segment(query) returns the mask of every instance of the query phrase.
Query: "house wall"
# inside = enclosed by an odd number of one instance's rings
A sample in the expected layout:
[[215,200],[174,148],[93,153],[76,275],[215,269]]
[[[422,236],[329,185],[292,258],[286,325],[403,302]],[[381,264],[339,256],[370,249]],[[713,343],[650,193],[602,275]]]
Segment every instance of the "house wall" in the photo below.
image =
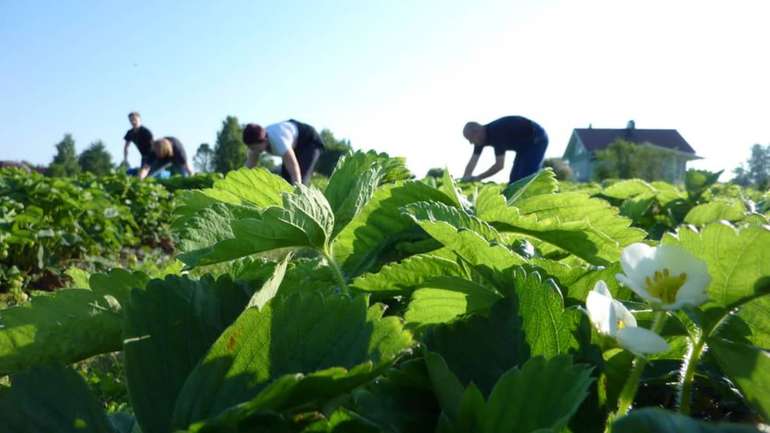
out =
[[592,180],[593,172],[593,162],[590,156],[586,154],[577,157],[570,162],[570,166],[573,171],[573,179],[577,181],[583,182],[587,182]]
[[593,170],[593,166],[591,154],[587,151],[574,132],[573,132],[562,159],[568,162],[573,174],[572,180],[582,182],[586,182],[592,180]]

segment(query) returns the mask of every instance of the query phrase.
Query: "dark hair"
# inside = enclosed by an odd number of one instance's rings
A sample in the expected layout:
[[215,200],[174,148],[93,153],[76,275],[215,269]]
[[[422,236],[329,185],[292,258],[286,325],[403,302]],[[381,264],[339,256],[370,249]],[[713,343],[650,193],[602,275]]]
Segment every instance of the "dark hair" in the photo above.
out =
[[246,145],[251,145],[266,141],[266,134],[265,129],[261,126],[255,123],[249,123],[244,128],[242,137],[243,141]]
[[133,117],[141,118],[141,116],[139,112],[133,111],[128,114],[128,117],[129,119]]

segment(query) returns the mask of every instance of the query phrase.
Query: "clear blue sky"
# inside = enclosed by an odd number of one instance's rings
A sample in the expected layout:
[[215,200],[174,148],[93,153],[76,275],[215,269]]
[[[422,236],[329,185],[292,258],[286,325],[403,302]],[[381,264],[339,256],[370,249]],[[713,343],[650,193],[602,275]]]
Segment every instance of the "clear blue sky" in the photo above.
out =
[[[488,121],[507,114],[527,115],[545,126],[552,140],[547,156],[560,156],[574,127],[623,127],[630,118],[641,128],[677,128],[705,159],[698,166],[730,169],[748,157],[752,143],[770,143],[767,41],[770,35],[765,19],[770,11],[765,0],[732,2],[591,0],[581,1],[322,1],[189,1],[125,2],[86,0],[77,2],[0,0],[0,158],[48,164],[63,133],[73,133],[79,150],[102,138],[117,161],[122,157],[122,136],[129,127],[127,112],[137,110],[154,134],[179,136],[191,156],[202,141],[212,143],[226,115],[265,124],[293,117],[352,140],[353,147],[378,150],[405,157],[418,176],[433,166],[447,166],[459,176],[471,150],[459,132],[466,120]],[[131,148],[131,162],[138,163],[137,151]]]

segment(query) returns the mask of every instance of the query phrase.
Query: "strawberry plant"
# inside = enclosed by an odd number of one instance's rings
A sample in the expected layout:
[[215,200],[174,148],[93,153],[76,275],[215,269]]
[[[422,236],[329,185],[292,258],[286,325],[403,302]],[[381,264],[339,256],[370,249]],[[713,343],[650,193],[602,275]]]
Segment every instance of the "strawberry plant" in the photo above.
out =
[[[10,385],[0,385],[0,415],[11,431],[176,432],[604,432],[684,431],[759,432],[770,419],[770,327],[767,314],[770,297],[770,235],[765,214],[748,208],[739,216],[730,207],[708,208],[716,187],[692,184],[686,192],[658,185],[656,195],[633,198],[665,201],[659,193],[667,191],[692,204],[681,222],[632,220],[617,201],[625,189],[647,186],[627,183],[605,189],[563,187],[548,169],[507,187],[490,184],[457,185],[448,174],[432,182],[413,181],[402,160],[371,152],[354,152],[342,158],[323,189],[292,185],[262,169],[234,171],[205,189],[178,191],[172,226],[183,268],[161,278],[122,269],[78,279],[81,286],[33,297],[28,304],[0,311],[0,374],[9,375]],[[130,411],[107,412],[71,365],[99,354],[122,352]]]

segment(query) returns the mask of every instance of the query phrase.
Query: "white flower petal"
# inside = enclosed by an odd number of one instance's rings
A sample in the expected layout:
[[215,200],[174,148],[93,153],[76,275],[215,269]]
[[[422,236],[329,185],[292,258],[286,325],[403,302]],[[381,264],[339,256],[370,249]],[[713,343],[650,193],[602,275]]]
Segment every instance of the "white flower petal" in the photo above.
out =
[[614,316],[612,305],[613,301],[611,297],[603,294],[598,291],[593,290],[589,292],[586,301],[586,308],[588,312],[589,318],[593,325],[597,328],[598,332],[604,335],[612,335]]
[[640,287],[644,287],[644,280],[646,276],[652,275],[657,268],[655,258],[656,252],[656,248],[647,245],[642,243],[634,243],[624,248],[620,258],[621,266],[626,277],[634,283],[633,286]]
[[620,329],[616,336],[619,345],[633,353],[640,355],[651,354],[663,352],[669,350],[669,345],[664,339],[655,333],[644,328],[634,327]]
[[609,291],[608,287],[604,281],[602,280],[598,280],[592,290],[593,291],[598,292],[598,293],[608,297],[612,298],[611,292]]
[[679,290],[676,297],[676,301],[685,303],[693,306],[697,306],[708,301],[709,297],[706,290],[711,282],[711,277],[705,272],[700,273],[688,273],[688,277],[686,282]]
[[614,299],[612,302],[614,313],[615,325],[617,326],[618,322],[622,321],[624,327],[637,327],[637,322],[635,318],[631,312],[620,302]]

